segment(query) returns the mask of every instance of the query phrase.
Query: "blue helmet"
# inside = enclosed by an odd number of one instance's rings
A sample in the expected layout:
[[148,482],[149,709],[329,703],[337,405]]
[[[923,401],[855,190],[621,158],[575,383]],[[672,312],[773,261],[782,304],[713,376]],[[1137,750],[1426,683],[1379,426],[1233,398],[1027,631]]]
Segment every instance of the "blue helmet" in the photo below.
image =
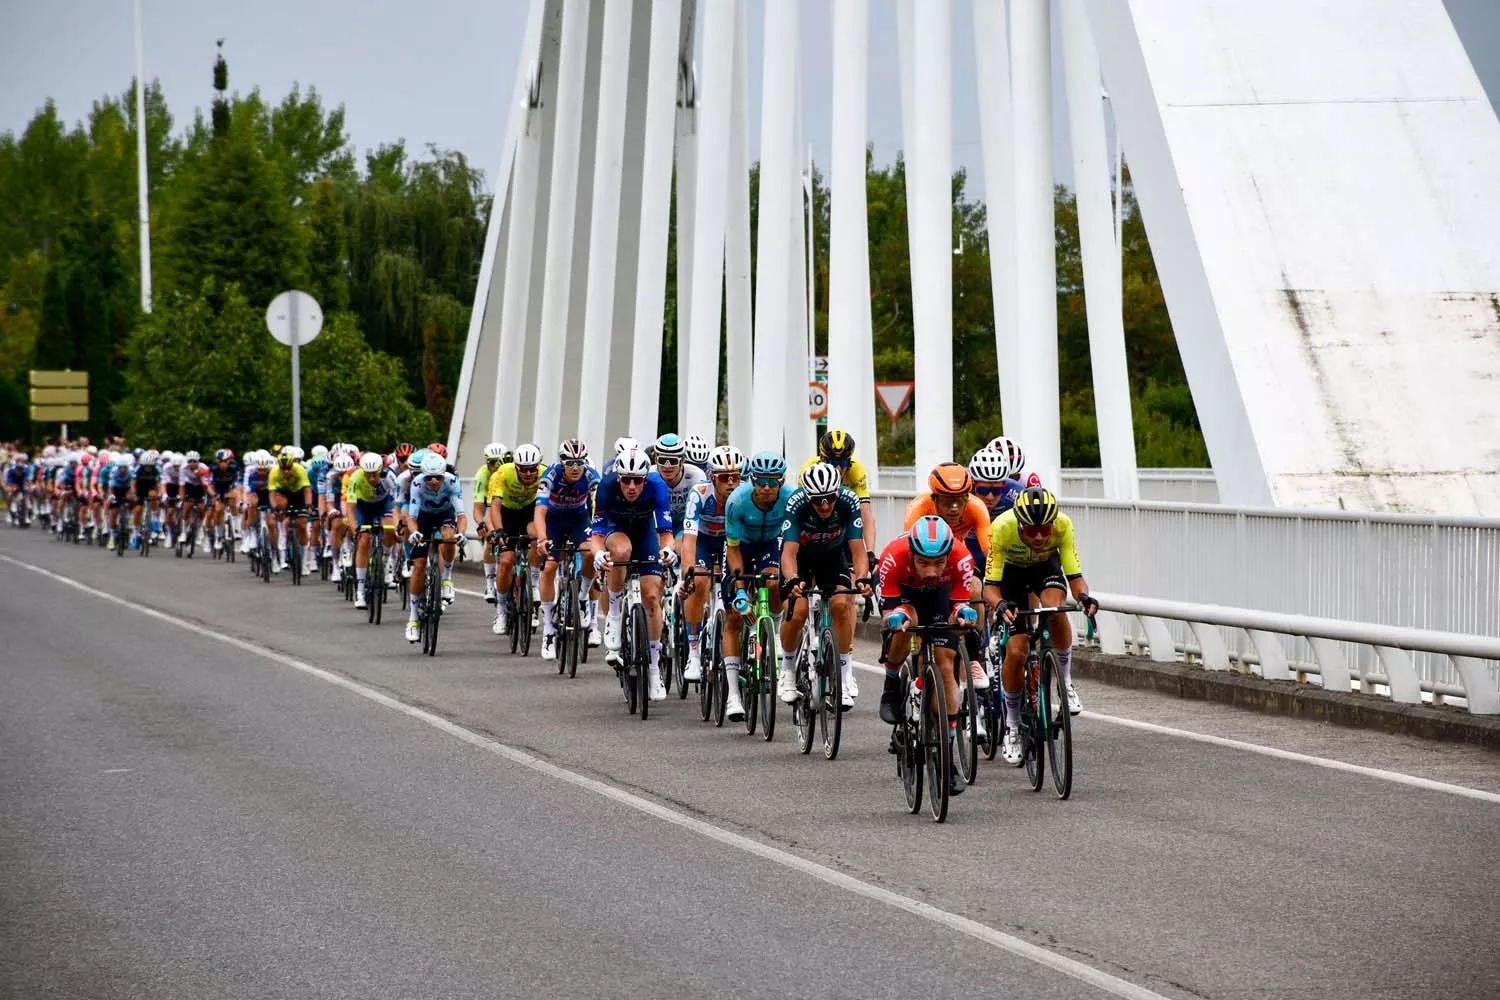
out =
[[784,458],[778,453],[766,450],[755,453],[750,459],[745,473],[752,477],[784,477],[786,470],[786,463]]
[[918,519],[908,533],[908,537],[911,551],[915,555],[927,558],[938,558],[945,557],[951,552],[954,541],[953,532],[946,522],[934,515],[928,515]]
[[406,463],[406,467],[415,472],[421,470],[424,461],[430,453],[428,449],[422,448],[414,451],[407,458]]

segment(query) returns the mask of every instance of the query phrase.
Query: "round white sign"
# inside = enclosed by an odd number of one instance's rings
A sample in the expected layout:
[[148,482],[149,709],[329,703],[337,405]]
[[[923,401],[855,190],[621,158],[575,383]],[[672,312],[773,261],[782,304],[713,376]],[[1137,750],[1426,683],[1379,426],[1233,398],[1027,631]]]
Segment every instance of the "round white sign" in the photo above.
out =
[[309,293],[293,290],[280,293],[269,305],[266,314],[266,323],[271,335],[283,345],[292,346],[294,333],[298,346],[306,345],[316,338],[322,329],[323,317],[320,305]]

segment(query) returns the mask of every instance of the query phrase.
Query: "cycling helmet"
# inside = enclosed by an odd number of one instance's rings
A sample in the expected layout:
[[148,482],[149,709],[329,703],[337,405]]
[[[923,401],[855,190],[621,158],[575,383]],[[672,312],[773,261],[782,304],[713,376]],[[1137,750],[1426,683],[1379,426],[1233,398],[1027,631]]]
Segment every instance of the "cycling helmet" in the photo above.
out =
[[952,530],[941,518],[934,515],[928,515],[918,519],[907,534],[911,551],[914,555],[926,558],[940,558],[948,556],[953,547],[954,537]]
[[810,497],[826,497],[836,495],[841,487],[842,479],[840,471],[830,464],[819,462],[808,467],[801,475],[801,486]]
[[329,450],[331,454],[349,454],[356,450],[353,445],[347,442],[336,442]]
[[283,457],[289,455],[292,461],[296,462],[301,460],[305,457],[305,453],[301,447],[294,445],[284,447],[282,453]]
[[314,446],[311,450],[311,455],[314,460],[327,460],[329,453],[329,448],[320,444]]
[[949,462],[940,464],[933,469],[928,480],[928,486],[933,496],[955,497],[967,494],[972,491],[973,483],[972,478],[966,468],[958,463]]
[[614,453],[617,458],[628,450],[640,447],[639,442],[632,437],[623,436],[616,439],[614,443]]
[[188,463],[196,463],[201,461],[201,454],[195,450],[189,450],[184,456],[184,460]]
[[271,455],[268,451],[261,451],[257,456],[256,463],[258,467],[265,469],[269,469],[273,467],[277,464],[277,459]]
[[[141,464],[146,465],[156,465],[160,460],[160,453],[154,449],[145,451],[141,458]],[[46,456],[51,458],[51,455]]]
[[711,447],[706,439],[699,435],[691,434],[684,439],[685,456],[688,461],[694,464],[702,465],[710,461]]
[[659,460],[664,457],[681,459],[685,457],[686,449],[682,439],[677,433],[666,433],[659,437],[655,444],[655,458]]
[[987,448],[974,453],[967,469],[974,480],[985,482],[999,482],[1008,477],[1009,463],[1000,452]]
[[434,442],[427,447],[427,451],[434,453],[446,460],[447,456],[447,450],[445,445],[438,442]]
[[559,447],[557,457],[559,461],[587,461],[588,453],[586,445],[579,438],[570,438],[563,441]]
[[234,454],[232,450],[227,448],[222,448],[215,451],[214,458],[216,462],[228,461],[234,459]]
[[1043,487],[1035,486],[1024,490],[1016,500],[1014,507],[1017,522],[1024,526],[1034,526],[1049,525],[1054,522],[1058,512],[1057,500],[1052,493]]
[[535,468],[541,464],[543,460],[541,449],[537,445],[528,443],[517,446],[515,453],[514,464],[519,468]]
[[818,451],[820,458],[827,462],[847,462],[851,460],[855,445],[854,439],[846,431],[831,429],[824,433],[819,442]]
[[996,452],[1003,456],[1007,464],[1007,478],[1015,478],[1024,467],[1025,463],[1024,455],[1018,445],[1007,437],[1002,436],[992,439],[985,448]]
[[713,449],[708,458],[708,464],[711,474],[739,473],[745,460],[744,455],[734,446],[727,445]]
[[430,453],[426,448],[416,450],[407,458],[406,467],[414,472],[418,471],[422,468],[422,464]]
[[82,465],[86,467],[90,466],[93,461],[93,455],[86,452],[80,456],[79,460]]
[[368,473],[379,473],[384,467],[384,460],[382,456],[375,452],[368,452],[361,457],[359,464],[361,471]]
[[444,456],[429,449],[429,454],[422,460],[421,471],[424,477],[441,475],[446,472],[447,464]]
[[754,454],[750,459],[746,469],[746,474],[753,477],[784,477],[786,470],[786,462],[780,454],[772,451],[762,451]]
[[503,461],[510,449],[504,444],[497,441],[489,444],[484,448],[483,453],[486,462],[495,461]]
[[355,467],[355,462],[351,455],[346,452],[340,452],[332,458],[332,466],[335,471],[346,473],[352,471]]
[[614,470],[617,476],[632,476],[643,477],[651,473],[652,465],[650,460],[641,448],[637,447],[626,451],[616,459]]
[[117,456],[117,464],[118,464],[128,469],[135,464],[135,458],[133,454],[129,452],[124,452]]
[[395,447],[394,452],[394,456],[398,463],[404,462],[412,453],[415,449],[413,445],[409,442],[402,442]]
[[43,457],[48,459],[55,457],[57,453],[57,447],[53,445],[46,445],[43,450]]

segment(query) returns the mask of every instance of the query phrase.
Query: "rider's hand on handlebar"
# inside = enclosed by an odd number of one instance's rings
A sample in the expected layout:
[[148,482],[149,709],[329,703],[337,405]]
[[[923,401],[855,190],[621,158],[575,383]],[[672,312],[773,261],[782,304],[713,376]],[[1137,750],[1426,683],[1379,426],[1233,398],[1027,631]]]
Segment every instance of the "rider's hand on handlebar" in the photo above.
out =
[[969,627],[974,625],[978,619],[978,613],[973,607],[967,604],[963,604],[955,610],[952,621],[961,627]]
[[1014,602],[1005,602],[1002,606],[1002,618],[1007,625],[1014,624],[1020,607]]
[[1090,618],[1094,617],[1099,607],[1098,602],[1086,592],[1079,595],[1077,600],[1085,615]]
[[659,559],[664,567],[669,569],[676,565],[677,559],[677,553],[673,550],[669,548],[661,551],[659,555]]
[[744,588],[742,587],[735,592],[734,598],[732,603],[735,611],[742,616],[748,614],[750,607],[750,603],[748,595]]
[[610,568],[609,553],[604,550],[598,550],[594,556],[594,565],[596,572],[604,572]]
[[424,540],[424,537],[420,531],[412,531],[407,539],[412,545],[417,546],[422,544]]
[[541,538],[536,543],[539,554],[544,558],[550,555],[553,547],[551,538]]
[[885,617],[885,624],[888,629],[895,631],[904,631],[911,620],[906,613],[904,609],[897,609]]

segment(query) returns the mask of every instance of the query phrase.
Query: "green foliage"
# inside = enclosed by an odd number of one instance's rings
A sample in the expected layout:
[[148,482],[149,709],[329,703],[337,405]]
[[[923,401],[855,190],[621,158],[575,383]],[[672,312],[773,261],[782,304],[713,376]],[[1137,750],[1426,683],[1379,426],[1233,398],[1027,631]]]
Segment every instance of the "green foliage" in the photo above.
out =
[[0,441],[23,441],[29,439],[31,430],[28,405],[26,394],[16,380],[5,374],[0,374]]

